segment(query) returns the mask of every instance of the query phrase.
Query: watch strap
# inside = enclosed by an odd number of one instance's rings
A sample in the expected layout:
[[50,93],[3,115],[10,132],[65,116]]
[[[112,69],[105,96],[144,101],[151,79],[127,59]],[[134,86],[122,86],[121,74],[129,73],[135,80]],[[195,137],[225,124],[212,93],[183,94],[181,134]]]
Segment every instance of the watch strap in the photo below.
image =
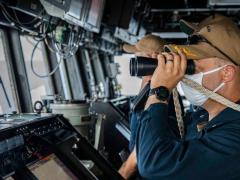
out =
[[156,88],[150,89],[149,94],[149,96],[156,95],[157,99],[161,100],[165,100],[164,101],[169,99],[170,93],[168,89],[169,88],[163,87],[165,86],[161,86]]

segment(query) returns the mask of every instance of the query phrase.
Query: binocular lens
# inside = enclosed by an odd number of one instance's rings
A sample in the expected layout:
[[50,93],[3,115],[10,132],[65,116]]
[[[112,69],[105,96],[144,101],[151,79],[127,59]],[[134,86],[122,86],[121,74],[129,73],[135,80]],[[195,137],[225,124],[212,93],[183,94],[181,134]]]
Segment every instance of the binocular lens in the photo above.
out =
[[[131,58],[130,61],[130,75],[133,76],[145,76],[152,75],[154,72],[158,64],[158,63],[157,59],[150,58],[144,57],[137,57],[135,58]],[[186,74],[190,75],[195,73],[195,65],[193,60],[187,60],[187,65]]]

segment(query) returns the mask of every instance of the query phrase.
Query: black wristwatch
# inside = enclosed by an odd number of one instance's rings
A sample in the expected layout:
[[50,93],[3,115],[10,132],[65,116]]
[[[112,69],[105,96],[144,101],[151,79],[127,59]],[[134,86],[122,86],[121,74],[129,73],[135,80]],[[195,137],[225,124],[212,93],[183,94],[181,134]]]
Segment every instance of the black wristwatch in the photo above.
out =
[[156,98],[162,101],[167,101],[169,99],[170,93],[169,89],[163,86],[159,86],[161,87],[154,88],[150,90],[149,95],[149,96],[154,95],[156,95]]

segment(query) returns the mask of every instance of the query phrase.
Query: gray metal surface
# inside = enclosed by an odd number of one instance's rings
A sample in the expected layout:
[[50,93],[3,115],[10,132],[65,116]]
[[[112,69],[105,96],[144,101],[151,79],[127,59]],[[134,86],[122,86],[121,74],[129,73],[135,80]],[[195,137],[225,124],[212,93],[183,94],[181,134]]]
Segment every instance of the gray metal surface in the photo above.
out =
[[66,61],[65,62],[65,63],[69,78],[69,82],[71,87],[72,94],[72,98],[76,100],[85,100],[86,98],[86,87],[84,87],[83,79],[82,75],[80,71],[81,71],[79,64],[79,60],[77,59],[76,55],[74,55]]
[[93,50],[90,54],[93,67],[94,72],[97,85],[98,89],[98,94],[99,98],[104,98],[105,96],[105,83],[106,83],[103,70],[102,64],[101,64],[98,52]]
[[69,83],[68,74],[67,76],[66,68],[65,64],[63,60],[61,61],[61,57],[57,54],[56,53],[57,60],[58,62],[62,61],[61,62],[59,68],[60,75],[62,83],[63,90],[65,99],[67,100],[71,100],[72,99],[72,95]]
[[84,67],[86,72],[87,78],[87,80],[89,84],[91,99],[92,98],[94,99],[97,98],[97,94],[96,83],[94,75],[93,68],[92,66],[90,57],[89,52],[87,49],[83,49],[82,52],[82,59],[84,63],[85,67]]

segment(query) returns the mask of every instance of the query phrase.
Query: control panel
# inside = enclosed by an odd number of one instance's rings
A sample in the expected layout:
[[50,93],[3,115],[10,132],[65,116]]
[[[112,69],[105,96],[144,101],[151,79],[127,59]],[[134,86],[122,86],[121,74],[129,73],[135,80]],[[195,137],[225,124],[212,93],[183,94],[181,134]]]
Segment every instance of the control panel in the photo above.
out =
[[43,115],[33,114],[24,114],[20,115],[12,115],[4,116],[0,118],[0,177],[3,178],[12,174],[18,169],[30,165],[52,153],[50,149],[44,146],[40,143],[36,142],[36,138],[48,135],[48,134],[63,128],[68,128],[64,124],[61,116],[48,114]]

